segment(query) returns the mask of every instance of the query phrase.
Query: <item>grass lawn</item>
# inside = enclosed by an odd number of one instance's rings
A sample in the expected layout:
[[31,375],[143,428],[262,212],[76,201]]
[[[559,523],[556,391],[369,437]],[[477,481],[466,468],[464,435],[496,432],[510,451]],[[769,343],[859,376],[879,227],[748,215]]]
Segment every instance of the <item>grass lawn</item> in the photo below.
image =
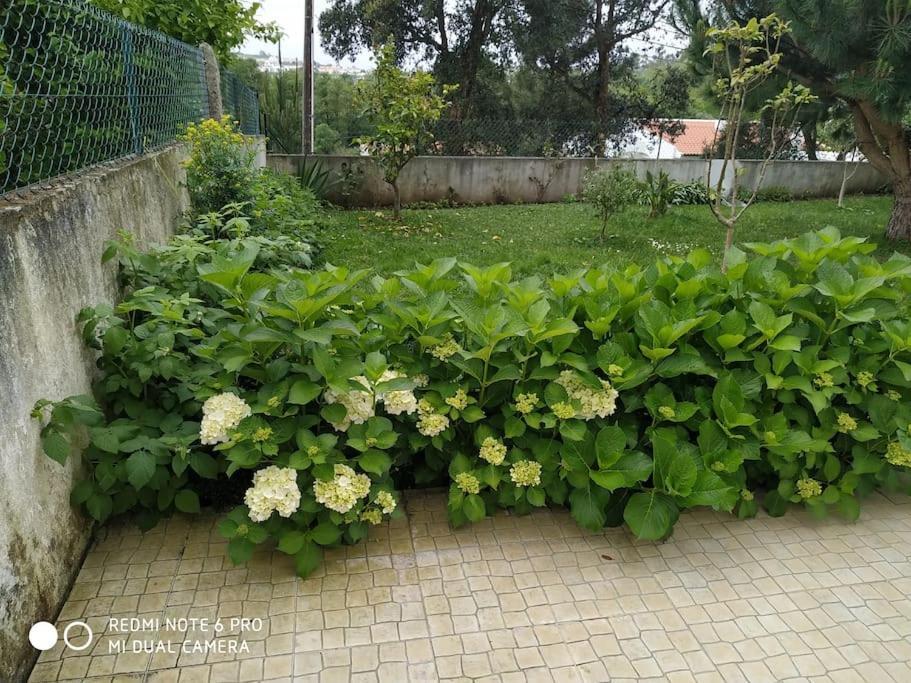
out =
[[[671,207],[667,215],[649,220],[644,207],[634,207],[612,219],[605,242],[598,241],[599,223],[591,207],[580,203],[558,204],[506,205],[444,209],[405,209],[401,222],[392,220],[391,210],[331,211],[329,226],[322,232],[326,261],[354,268],[369,267],[382,274],[449,255],[481,266],[504,261],[513,262],[514,274],[545,274],[598,264],[615,264],[621,268],[631,260],[646,264],[658,254],[683,254],[699,246],[720,254],[724,234],[706,206]],[[895,246],[881,238],[893,204],[890,196],[848,198],[845,209],[838,209],[834,199],[757,203],[744,214],[735,241],[769,241],[832,225],[843,233],[864,236],[880,245],[880,255],[889,255]],[[911,254],[911,244],[900,249]]]

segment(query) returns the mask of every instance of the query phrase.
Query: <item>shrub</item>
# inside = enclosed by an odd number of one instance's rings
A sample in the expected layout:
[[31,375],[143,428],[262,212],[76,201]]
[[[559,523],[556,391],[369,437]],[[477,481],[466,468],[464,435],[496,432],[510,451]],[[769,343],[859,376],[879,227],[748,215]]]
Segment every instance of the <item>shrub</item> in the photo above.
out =
[[792,191],[788,188],[783,186],[769,186],[771,187],[760,189],[757,195],[757,201],[786,202],[793,201],[794,195]]
[[293,177],[266,169],[254,168],[254,151],[248,138],[239,133],[230,117],[226,116],[219,121],[212,119],[188,126],[184,139],[190,143],[190,155],[187,161],[187,185],[193,208],[183,226],[183,230],[215,239],[234,238],[249,235],[263,236],[290,249],[287,263],[300,267],[309,267],[319,250],[315,235],[318,219],[319,202],[311,189],[303,186]]
[[703,205],[708,204],[711,200],[711,192],[704,182],[700,181],[693,181],[685,183],[676,183],[674,190],[674,194],[670,202],[672,205]]
[[593,169],[586,174],[583,180],[583,199],[594,206],[602,222],[600,238],[604,239],[610,218],[625,207],[636,202],[639,191],[639,184],[634,174],[621,166],[614,166],[609,169]]
[[207,213],[220,210],[226,205],[246,202],[251,199],[251,186],[256,175],[254,167],[255,151],[246,138],[237,130],[236,123],[226,114],[221,120],[207,119],[198,124],[190,124],[182,138],[190,144],[190,154],[186,164],[188,189],[194,210],[198,213]]
[[725,274],[704,250],[618,271],[594,269],[565,276],[513,280],[507,263],[480,269],[448,258],[370,282],[367,294],[353,294],[369,273],[330,267],[317,271],[270,267],[252,238],[207,244],[188,236],[140,258],[121,253],[128,296],[115,308],[99,307],[80,314],[86,341],[99,351],[98,407],[88,396],[37,405],[35,415],[48,418],[42,434],[46,454],[61,462],[79,449],[88,475],[76,484],[71,498],[98,521],[134,509],[145,527],[174,510],[197,511],[199,481],[256,473],[244,500],[220,526],[235,562],[247,560],[255,545],[272,538],[305,575],[317,566],[322,547],[357,541],[396,509],[395,478],[407,474],[420,484],[449,481],[448,513],[453,525],[477,521],[503,507],[521,513],[544,505],[567,505],[578,522],[590,530],[625,523],[643,540],[668,537],[682,509],[705,506],[749,517],[760,500],[773,516],[798,503],[820,517],[833,509],[854,520],[860,496],[877,487],[907,486],[911,459],[911,317],[911,259],[899,254],[879,263],[866,242],[828,229],[794,239],[733,250]]
[[646,179],[639,184],[639,191],[640,201],[649,207],[649,218],[665,215],[669,204],[671,204],[676,196],[677,183],[671,180],[669,174],[661,169],[656,176],[649,169],[646,173]]

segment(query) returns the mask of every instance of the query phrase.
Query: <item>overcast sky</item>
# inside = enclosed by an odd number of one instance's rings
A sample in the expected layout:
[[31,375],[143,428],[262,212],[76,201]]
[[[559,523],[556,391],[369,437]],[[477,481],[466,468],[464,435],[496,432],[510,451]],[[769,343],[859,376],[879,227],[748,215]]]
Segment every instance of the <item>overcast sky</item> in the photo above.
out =
[[[262,5],[257,17],[264,22],[275,21],[285,35],[282,41],[282,53],[283,61],[291,61],[303,58],[304,40],[304,0],[259,0]],[[330,3],[330,0],[314,0],[314,31],[317,42],[315,48],[315,60],[323,65],[337,62],[321,48],[318,26],[319,16]],[[269,54],[277,54],[278,49],[277,45],[249,38],[241,49],[246,53],[256,53],[263,51]],[[343,60],[343,64],[349,65],[354,64],[361,68],[369,67],[371,63],[369,55],[364,53],[355,60]]]

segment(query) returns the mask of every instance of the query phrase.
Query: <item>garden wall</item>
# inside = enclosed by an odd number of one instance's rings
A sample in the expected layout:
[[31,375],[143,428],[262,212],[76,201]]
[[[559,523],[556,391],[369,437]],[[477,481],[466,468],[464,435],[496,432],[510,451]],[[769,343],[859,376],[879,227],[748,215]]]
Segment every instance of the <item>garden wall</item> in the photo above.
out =
[[89,540],[92,524],[69,505],[69,494],[77,463],[71,460],[64,468],[44,455],[39,442],[39,424],[28,416],[38,398],[57,399],[90,391],[95,358],[84,346],[75,319],[81,308],[117,298],[114,263],[102,266],[100,259],[105,241],[116,237],[121,228],[132,232],[140,246],[163,242],[173,233],[179,216],[188,206],[181,161],[185,154],[182,147],[173,147],[154,154],[80,175],[51,189],[42,189],[15,203],[0,202],[0,681],[24,680],[36,654],[27,640],[30,626],[37,620],[54,621]]
[[[461,203],[480,204],[530,202],[557,202],[569,195],[579,195],[585,172],[595,165],[604,166],[620,163],[634,168],[642,178],[647,170],[664,169],[674,179],[682,182],[705,179],[706,161],[699,159],[650,160],[603,160],[571,158],[479,157],[442,157],[430,156],[413,159],[399,177],[403,203],[436,202],[450,199]],[[334,179],[350,179],[337,183],[329,193],[329,200],[343,205],[374,206],[391,204],[393,195],[377,165],[369,157],[314,155],[309,160],[319,160],[332,174]],[[799,196],[836,196],[841,184],[844,165],[840,162],[816,161],[779,161],[770,165],[762,187],[784,186]],[[877,191],[887,180],[869,164],[861,164],[847,185],[849,193],[871,193]],[[297,174],[305,156],[271,154],[267,165],[279,171]],[[738,162],[748,187],[752,186],[761,164],[756,161]],[[713,171],[713,182],[720,170],[720,162],[715,161]],[[727,186],[733,176],[729,170]]]

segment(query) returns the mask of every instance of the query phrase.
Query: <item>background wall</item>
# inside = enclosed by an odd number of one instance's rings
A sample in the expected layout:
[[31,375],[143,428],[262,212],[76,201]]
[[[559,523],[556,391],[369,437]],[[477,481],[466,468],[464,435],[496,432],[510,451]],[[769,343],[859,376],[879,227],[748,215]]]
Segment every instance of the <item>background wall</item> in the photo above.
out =
[[173,147],[118,166],[86,173],[53,189],[42,189],[16,204],[0,202],[0,682],[24,680],[37,653],[28,643],[28,630],[36,620],[53,620],[79,566],[90,536],[91,522],[70,507],[69,495],[78,457],[63,467],[43,455],[39,441],[39,423],[28,416],[36,401],[90,393],[95,357],[83,344],[75,319],[81,307],[116,301],[115,264],[101,265],[102,246],[122,229],[133,233],[140,247],[166,241],[189,202],[184,187],[183,148]]
[[[706,161],[699,159],[636,160],[606,160],[571,158],[483,157],[428,157],[414,158],[403,171],[399,182],[404,204],[422,201],[435,202],[449,199],[468,204],[555,202],[580,193],[584,174],[594,166],[604,167],[613,164],[622,164],[634,170],[642,178],[647,170],[664,169],[675,181],[705,181]],[[370,157],[314,155],[307,158],[309,164],[318,159],[331,173],[333,178],[351,178],[349,188],[342,182],[332,188],[328,199],[341,205],[376,206],[392,204],[392,190],[383,179],[381,170]],[[778,161],[769,165],[762,187],[784,186],[799,196],[837,196],[842,180],[844,163],[824,161]],[[873,193],[886,183],[886,179],[869,164],[863,163],[848,183],[848,193]],[[268,166],[279,171],[297,174],[305,158],[300,155],[273,155],[268,155]],[[760,161],[740,161],[741,185],[752,187],[758,174]],[[720,162],[714,161],[712,172],[713,183],[720,171]],[[729,168],[725,187],[729,186],[733,174]]]

